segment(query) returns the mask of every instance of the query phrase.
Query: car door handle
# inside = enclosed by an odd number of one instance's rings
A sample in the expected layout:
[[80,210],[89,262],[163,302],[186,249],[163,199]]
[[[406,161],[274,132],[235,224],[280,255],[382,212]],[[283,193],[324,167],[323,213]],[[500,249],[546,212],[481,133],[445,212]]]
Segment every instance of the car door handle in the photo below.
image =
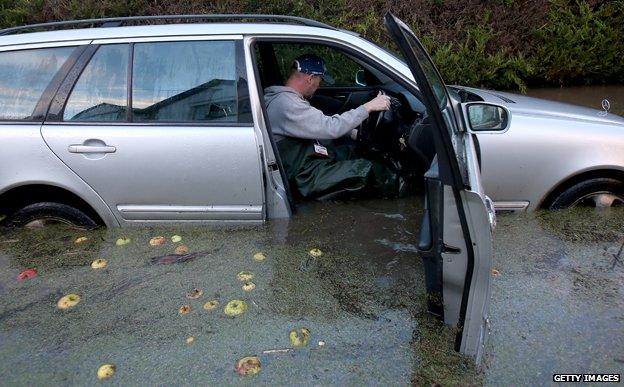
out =
[[116,152],[116,147],[112,146],[108,146],[80,145],[69,145],[67,150],[71,153],[112,153]]

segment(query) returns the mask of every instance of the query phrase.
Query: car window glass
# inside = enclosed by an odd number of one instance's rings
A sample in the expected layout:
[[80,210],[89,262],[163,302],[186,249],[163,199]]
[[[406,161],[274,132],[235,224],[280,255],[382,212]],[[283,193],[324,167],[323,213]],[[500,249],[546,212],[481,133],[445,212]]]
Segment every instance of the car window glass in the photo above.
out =
[[[396,20],[402,30],[402,35],[406,40],[410,47],[410,52],[414,55],[418,65],[417,67],[421,69],[427,83],[430,87],[437,106],[440,110],[444,121],[443,123],[450,136],[451,144],[453,146],[459,169],[465,183],[468,181],[468,168],[466,160],[466,149],[458,127],[456,123],[455,115],[447,92],[446,87],[432,61],[422,45],[408,27],[402,21]],[[412,68],[413,73],[416,69]]]
[[[284,83],[290,74],[294,59],[301,55],[311,53],[319,56],[324,60],[327,71],[334,79],[333,87],[358,87],[371,86],[380,83],[363,66],[350,58],[338,50],[327,46],[316,44],[306,44],[280,43],[274,45],[275,54]],[[359,70],[362,74],[359,79],[365,82],[356,83],[356,75]]]
[[31,116],[41,95],[56,73],[67,59],[75,48],[71,47],[53,48],[0,52],[0,119],[9,120],[27,119]]
[[216,122],[238,122],[239,106],[237,85],[236,52],[234,41],[190,41],[184,42],[143,43],[135,45],[134,54],[132,107],[133,121]]
[[126,120],[127,100],[127,89],[128,45],[123,44],[107,45],[100,47],[82,73],[71,93],[63,114],[63,119],[70,121],[122,121]]

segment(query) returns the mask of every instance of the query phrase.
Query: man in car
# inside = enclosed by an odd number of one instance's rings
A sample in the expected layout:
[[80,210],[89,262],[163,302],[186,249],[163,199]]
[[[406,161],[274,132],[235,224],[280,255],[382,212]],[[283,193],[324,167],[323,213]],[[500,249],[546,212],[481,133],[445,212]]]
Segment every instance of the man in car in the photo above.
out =
[[357,155],[353,146],[336,146],[330,142],[320,140],[334,140],[351,133],[353,139],[357,135],[355,130],[373,111],[384,111],[390,109],[390,99],[381,93],[370,101],[356,108],[343,113],[329,116],[312,106],[307,99],[313,96],[322,80],[333,85],[333,78],[327,73],[323,59],[313,54],[305,54],[296,58],[285,86],[272,86],[265,89],[265,98],[268,115],[273,135],[276,141],[283,164],[292,189],[305,199],[318,199],[364,197],[368,196],[394,197],[398,195],[402,181],[396,173],[381,163],[363,158]]

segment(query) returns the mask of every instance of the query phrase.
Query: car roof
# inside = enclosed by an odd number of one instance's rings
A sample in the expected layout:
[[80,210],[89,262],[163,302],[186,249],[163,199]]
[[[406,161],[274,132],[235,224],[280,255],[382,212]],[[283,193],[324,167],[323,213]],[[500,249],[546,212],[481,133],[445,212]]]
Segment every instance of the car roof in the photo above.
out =
[[23,33],[0,36],[0,51],[18,49],[22,46],[29,46],[49,43],[55,46],[64,42],[77,42],[85,44],[93,40],[163,37],[206,36],[256,35],[282,37],[317,37],[335,39],[372,53],[381,60],[393,67],[413,82],[413,76],[405,63],[396,56],[378,45],[363,38],[357,34],[346,30],[282,23],[242,23],[193,23],[106,27],[69,29],[40,32]]
[[292,35],[306,35],[332,37],[349,36],[358,35],[349,31],[289,24],[263,23],[183,23],[181,24],[168,24],[133,26],[107,27],[69,29],[41,32],[24,33],[0,36],[0,47],[16,45],[59,42],[78,40],[89,40],[117,38],[200,35],[243,35],[247,34]]

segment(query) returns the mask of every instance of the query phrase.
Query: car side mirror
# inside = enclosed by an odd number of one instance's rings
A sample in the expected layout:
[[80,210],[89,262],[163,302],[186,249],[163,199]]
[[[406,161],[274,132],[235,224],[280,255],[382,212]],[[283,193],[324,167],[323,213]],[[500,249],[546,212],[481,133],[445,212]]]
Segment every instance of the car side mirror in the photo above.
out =
[[466,121],[470,130],[476,132],[503,132],[508,129],[510,121],[510,113],[506,108],[499,105],[478,102],[464,104],[463,110]]
[[365,70],[361,69],[359,70],[357,70],[355,74],[355,84],[359,85],[360,86],[367,86],[366,78],[365,74]]

